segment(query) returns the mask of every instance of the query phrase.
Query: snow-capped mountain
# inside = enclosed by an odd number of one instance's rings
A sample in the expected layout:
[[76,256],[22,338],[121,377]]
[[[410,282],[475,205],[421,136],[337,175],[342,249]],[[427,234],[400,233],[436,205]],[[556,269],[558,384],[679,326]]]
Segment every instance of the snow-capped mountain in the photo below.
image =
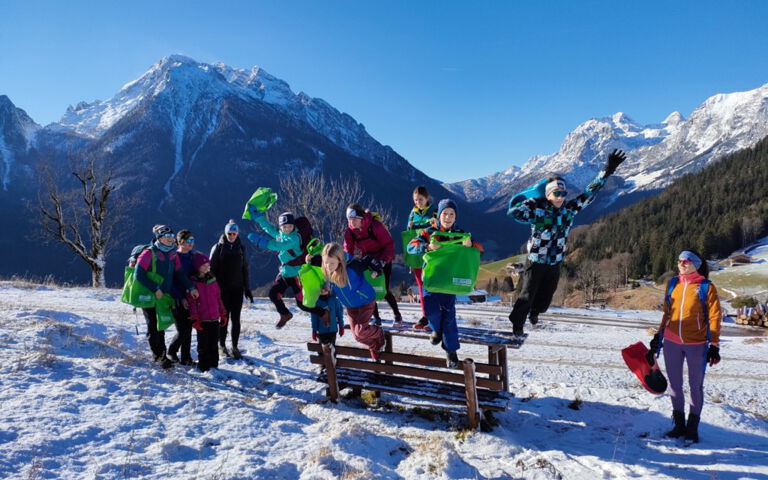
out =
[[[303,122],[347,152],[414,180],[417,175],[416,169],[390,148],[382,145],[368,134],[363,125],[347,114],[340,112],[322,99],[311,97],[303,92],[297,94],[292,91],[288,83],[271,75],[262,68],[254,67],[250,70],[236,69],[220,63],[210,64],[202,63],[180,55],[172,55],[161,60],[139,78],[125,85],[114,97],[105,101],[83,102],[69,108],[59,123],[61,127],[74,130],[78,134],[94,138],[100,136],[119,121],[141,106],[144,101],[166,95],[171,91],[168,113],[174,118],[178,143],[182,142],[183,125],[192,105],[200,101],[211,101],[216,105],[221,105],[220,99],[234,96],[246,101],[257,100],[271,105],[290,115],[293,119]],[[217,117],[212,117],[203,128],[210,131],[216,128]]]
[[27,153],[34,140],[36,133],[40,130],[40,126],[29,117],[24,110],[17,108],[6,95],[0,95],[0,190],[8,191],[14,175],[20,173],[15,171],[18,167],[17,163],[18,157]]
[[615,174],[622,180],[616,195],[660,189],[682,174],[697,170],[725,155],[753,145],[768,134],[768,84],[754,90],[727,94],[719,94],[709,98],[686,119],[678,112],[673,112],[662,123],[640,126],[621,112],[610,117],[588,120],[569,133],[556,154],[532,156],[520,169],[511,168],[487,177],[443,185],[473,202],[487,202],[491,208],[502,208],[505,198],[541,178],[554,174],[563,175],[570,184],[579,189],[585,186],[601,169],[609,152],[617,148],[628,152],[628,159]]

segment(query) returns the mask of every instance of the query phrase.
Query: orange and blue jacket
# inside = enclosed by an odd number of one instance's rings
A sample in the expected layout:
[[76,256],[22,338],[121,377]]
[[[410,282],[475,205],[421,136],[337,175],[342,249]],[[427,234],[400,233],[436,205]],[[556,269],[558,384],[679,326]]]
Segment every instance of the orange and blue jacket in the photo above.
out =
[[710,343],[718,345],[722,319],[722,313],[718,294],[714,284],[710,283],[706,300],[707,316],[704,315],[704,306],[699,296],[700,281],[703,277],[698,280],[687,284],[682,280],[678,282],[671,294],[671,301],[664,304],[664,311],[659,331],[664,328],[664,339],[680,344],[701,344],[707,342],[707,323],[704,318],[708,319],[710,334]]

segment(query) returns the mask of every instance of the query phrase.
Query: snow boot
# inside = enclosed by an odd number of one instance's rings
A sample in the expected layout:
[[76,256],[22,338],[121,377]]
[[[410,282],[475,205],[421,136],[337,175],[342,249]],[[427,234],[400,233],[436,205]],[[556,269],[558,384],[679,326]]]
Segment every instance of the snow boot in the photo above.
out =
[[220,345],[219,348],[219,356],[220,358],[231,357],[231,355],[226,346],[222,345]]
[[689,413],[685,436],[685,443],[688,445],[699,442],[698,429],[699,422],[700,420],[700,416],[695,414]]
[[233,346],[231,351],[233,359],[237,360],[241,360],[242,359],[242,355],[238,348],[239,347]]
[[430,336],[430,342],[434,345],[438,345],[442,340],[442,336],[441,332],[433,331]]
[[455,369],[459,367],[459,360],[456,352],[454,351],[452,352],[448,352],[446,353],[447,361],[447,368],[451,369]]
[[165,356],[158,360],[158,362],[163,369],[169,369],[173,367],[174,366],[174,362]]
[[180,359],[179,358],[176,353],[172,353],[170,352],[166,354],[166,358],[171,361],[175,363],[181,363]]
[[399,315],[396,315],[394,320],[393,323],[393,327],[402,327],[403,323],[402,320],[402,316],[398,314]]
[[530,312],[529,317],[530,324],[534,326],[538,324],[539,319],[538,317],[538,313],[534,312]]
[[685,420],[685,412],[677,410],[673,410],[673,414],[672,416],[674,423],[674,427],[671,431],[666,432],[664,436],[670,438],[676,438],[683,437],[687,432]]
[[289,312],[288,313],[280,314],[280,317],[278,321],[275,325],[275,329],[280,329],[284,327],[287,323],[289,320],[293,318],[293,314]]

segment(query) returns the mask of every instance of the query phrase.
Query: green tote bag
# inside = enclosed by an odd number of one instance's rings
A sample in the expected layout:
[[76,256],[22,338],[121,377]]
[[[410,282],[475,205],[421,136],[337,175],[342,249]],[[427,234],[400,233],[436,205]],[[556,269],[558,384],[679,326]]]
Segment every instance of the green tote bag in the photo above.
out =
[[157,300],[155,304],[157,320],[157,330],[161,331],[165,330],[174,324],[174,320],[172,310],[175,305],[175,300],[170,294],[164,294],[161,298]]
[[366,270],[364,274],[366,280],[373,288],[375,292],[376,296],[376,300],[384,299],[387,293],[386,284],[386,279],[383,273],[380,275],[378,275],[374,278],[372,278],[370,270]]
[[407,248],[409,243],[423,230],[415,229],[411,230],[408,230],[401,232],[401,238],[403,250],[403,255],[404,263],[409,267],[413,269],[419,269],[423,267],[423,254],[409,254]]
[[[136,267],[126,267],[124,274],[124,285],[121,297],[122,302],[138,308],[151,308],[155,306],[156,301],[155,294],[135,279],[135,271]],[[151,268],[147,273],[148,278],[155,283],[159,285],[163,282],[163,277],[155,272],[156,268],[156,258],[154,252],[152,252],[152,264]]]
[[309,308],[314,308],[321,293],[321,290],[324,283],[323,275],[321,267],[314,266],[306,263],[301,266],[299,273],[299,277],[302,288],[302,304]]
[[253,194],[245,206],[242,216],[243,219],[251,219],[251,215],[249,211],[249,206],[255,206],[257,210],[263,212],[269,209],[277,200],[277,194],[268,187],[259,187]]
[[480,251],[473,247],[466,247],[460,244],[470,234],[463,233],[439,232],[440,236],[454,237],[453,239],[436,243],[442,246],[438,250],[429,251],[424,254],[424,267],[422,275],[423,281],[423,287],[426,291],[456,295],[465,295],[473,291],[479,270],[480,260]]

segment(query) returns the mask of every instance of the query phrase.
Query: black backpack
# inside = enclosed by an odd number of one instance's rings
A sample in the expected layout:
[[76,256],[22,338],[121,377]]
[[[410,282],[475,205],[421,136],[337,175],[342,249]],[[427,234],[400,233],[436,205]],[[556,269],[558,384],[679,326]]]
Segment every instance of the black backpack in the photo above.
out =
[[302,216],[295,219],[294,224],[295,228],[298,232],[301,238],[300,246],[301,250],[297,253],[292,249],[287,251],[295,258],[285,264],[287,265],[292,266],[299,266],[304,264],[307,253],[307,245],[312,239],[313,229],[308,218],[304,216]]
[[151,248],[153,244],[141,244],[134,246],[132,250],[128,259],[128,266],[135,266],[137,262],[138,257],[143,251]]

